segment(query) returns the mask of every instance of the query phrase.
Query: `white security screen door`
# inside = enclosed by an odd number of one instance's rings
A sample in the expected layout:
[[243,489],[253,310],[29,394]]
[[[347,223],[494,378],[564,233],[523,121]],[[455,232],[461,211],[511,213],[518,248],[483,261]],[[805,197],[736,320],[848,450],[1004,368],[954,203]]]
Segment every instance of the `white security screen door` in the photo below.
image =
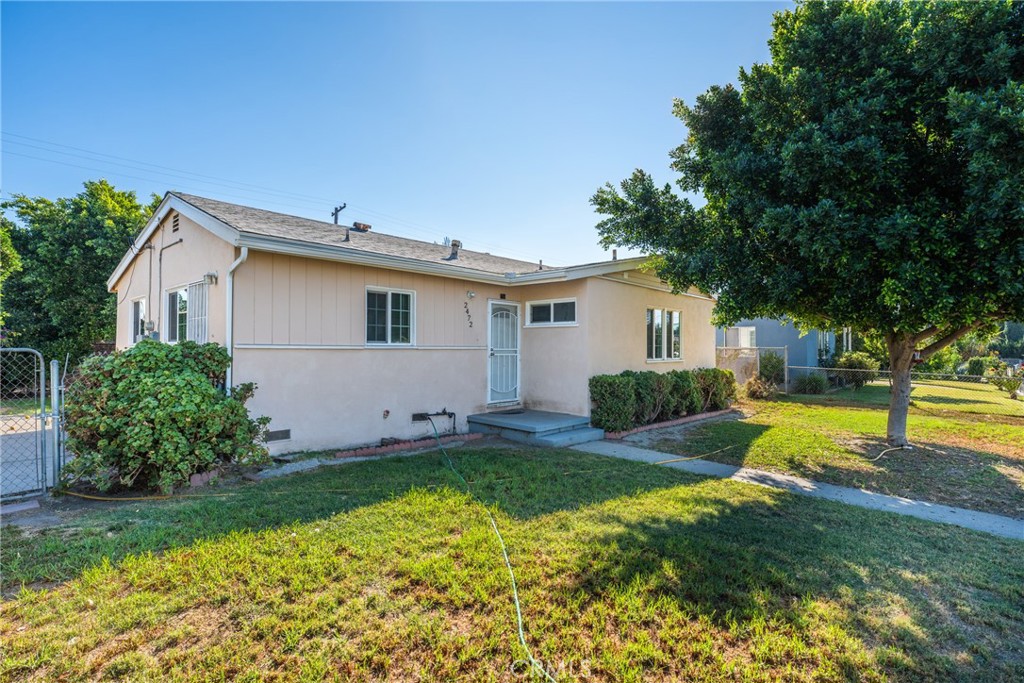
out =
[[489,302],[489,361],[488,384],[488,403],[519,401],[519,305],[500,302]]

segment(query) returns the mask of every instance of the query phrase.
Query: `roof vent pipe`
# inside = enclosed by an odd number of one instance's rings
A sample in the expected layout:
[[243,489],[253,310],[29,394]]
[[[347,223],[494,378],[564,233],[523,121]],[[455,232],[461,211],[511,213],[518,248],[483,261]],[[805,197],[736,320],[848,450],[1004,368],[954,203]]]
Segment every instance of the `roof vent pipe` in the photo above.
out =
[[451,240],[451,252],[448,260],[453,260],[458,258],[459,249],[461,248],[462,244],[460,240]]
[[613,261],[617,260],[617,249],[613,249],[612,252],[612,259]]

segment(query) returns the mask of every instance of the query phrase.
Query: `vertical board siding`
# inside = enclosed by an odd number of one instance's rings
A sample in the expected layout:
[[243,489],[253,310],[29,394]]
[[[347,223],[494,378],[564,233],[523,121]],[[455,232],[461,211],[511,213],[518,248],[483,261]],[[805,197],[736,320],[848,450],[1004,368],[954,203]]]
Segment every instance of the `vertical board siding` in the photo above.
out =
[[[307,292],[307,267],[311,260],[291,257],[289,291],[290,296],[289,311],[289,339],[292,344],[304,344],[317,343],[311,341],[307,334],[306,325],[308,300],[306,296]],[[319,311],[313,313],[318,316]]]
[[[354,265],[257,252],[252,254],[236,280],[236,296],[245,303],[238,306],[236,343],[247,344],[360,346],[365,343],[365,300],[367,286],[415,291],[415,337],[417,346],[451,347],[456,346],[484,347],[487,342],[486,301],[498,298],[499,288],[463,281]],[[471,301],[465,295],[470,289],[477,294]],[[467,302],[473,323],[471,328],[466,313]],[[510,293],[510,302],[517,297]]]
[[323,262],[309,260],[305,263],[307,267],[306,286],[306,312],[305,319],[306,325],[305,336],[310,344],[323,344],[323,336],[322,315],[323,307],[322,286]]
[[263,343],[286,344],[290,343],[289,336],[290,321],[289,317],[290,289],[290,263],[292,259],[288,256],[274,255],[272,259],[271,282],[271,295],[268,301],[270,309],[263,313],[269,316],[272,322],[271,338],[265,341],[257,339],[255,343]]

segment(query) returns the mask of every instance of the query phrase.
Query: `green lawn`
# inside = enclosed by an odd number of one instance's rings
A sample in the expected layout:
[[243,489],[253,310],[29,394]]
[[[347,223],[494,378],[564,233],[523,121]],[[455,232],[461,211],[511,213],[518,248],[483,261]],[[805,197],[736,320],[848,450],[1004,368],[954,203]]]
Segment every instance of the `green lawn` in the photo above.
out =
[[[775,401],[747,401],[740,407],[749,414],[745,419],[710,423],[681,432],[679,436],[653,437],[652,447],[678,455],[708,454],[709,460],[792,474],[842,485],[1024,518],[1024,422],[1011,418],[951,417],[914,409],[907,422],[910,441],[920,446],[913,451],[893,451],[875,462],[868,462],[887,447],[884,443],[887,409],[868,405],[834,405],[796,395]],[[870,397],[868,386],[856,394]]]
[[[528,639],[536,655],[567,680],[808,681],[1012,681],[1024,678],[1024,544],[967,531],[796,496],[730,481],[706,480],[671,469],[568,451],[479,448],[454,450],[453,457],[477,494],[493,506],[519,579]],[[69,526],[33,537],[3,530],[4,581],[71,580],[52,589],[27,590],[0,606],[1,678],[48,680],[524,680],[510,672],[519,652],[507,574],[485,514],[444,467],[439,453],[347,465],[276,481],[216,490],[219,496],[131,504],[83,513]]]
[[[1024,400],[1010,398],[1009,393],[988,384],[928,379],[914,381],[912,391],[912,405],[920,411],[942,414],[966,413],[973,414],[1024,417]],[[886,379],[870,383],[859,389],[848,388],[820,396],[800,395],[800,399],[809,402],[863,404],[882,407],[888,407],[890,399],[889,383]]]

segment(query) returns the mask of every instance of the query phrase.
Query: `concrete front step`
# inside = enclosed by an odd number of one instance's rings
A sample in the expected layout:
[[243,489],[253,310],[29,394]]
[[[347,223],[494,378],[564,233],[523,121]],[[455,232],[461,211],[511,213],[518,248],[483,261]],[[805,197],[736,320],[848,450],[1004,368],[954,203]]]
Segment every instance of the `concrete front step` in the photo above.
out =
[[566,447],[602,439],[604,435],[603,430],[591,427],[588,417],[543,411],[525,410],[510,412],[500,412],[472,415],[468,417],[469,429],[471,433],[493,434],[514,441],[540,447]]
[[603,430],[591,427],[586,427],[535,438],[534,445],[545,447],[555,447],[562,448],[602,440],[605,434]]

